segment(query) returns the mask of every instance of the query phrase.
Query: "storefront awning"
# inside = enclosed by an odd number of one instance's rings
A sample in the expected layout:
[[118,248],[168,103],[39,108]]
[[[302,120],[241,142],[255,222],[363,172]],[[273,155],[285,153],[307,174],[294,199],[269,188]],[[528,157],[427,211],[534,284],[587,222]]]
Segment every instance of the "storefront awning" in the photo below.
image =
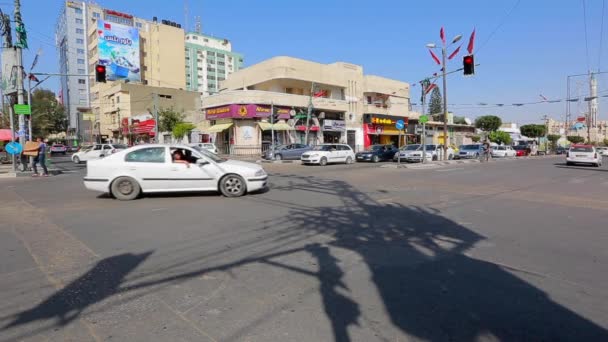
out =
[[207,132],[212,133],[216,133],[221,132],[229,128],[234,124],[232,123],[227,123],[225,124],[219,124],[212,126],[207,129]]
[[295,128],[284,122],[279,122],[275,124],[274,123],[273,129],[279,131],[295,130]]
[[258,122],[258,124],[261,130],[265,131],[266,130],[271,130],[271,129],[273,125],[271,123],[265,122]]

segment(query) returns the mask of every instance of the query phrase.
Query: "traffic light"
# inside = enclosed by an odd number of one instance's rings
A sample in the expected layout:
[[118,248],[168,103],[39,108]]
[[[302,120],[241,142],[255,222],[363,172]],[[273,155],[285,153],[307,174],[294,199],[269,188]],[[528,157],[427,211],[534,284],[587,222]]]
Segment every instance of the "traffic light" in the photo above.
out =
[[463,57],[463,68],[464,72],[463,73],[465,76],[470,75],[474,75],[475,73],[475,69],[474,56],[472,55],[468,55]]
[[95,71],[96,75],[96,81],[106,83],[106,66],[102,65],[96,65]]

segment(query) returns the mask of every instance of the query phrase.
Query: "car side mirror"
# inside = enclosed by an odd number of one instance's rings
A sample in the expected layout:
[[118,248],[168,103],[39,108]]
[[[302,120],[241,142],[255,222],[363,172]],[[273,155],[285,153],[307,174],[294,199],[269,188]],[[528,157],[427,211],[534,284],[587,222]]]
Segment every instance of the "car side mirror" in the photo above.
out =
[[209,162],[201,158],[202,159],[198,159],[196,162],[197,165],[202,166],[209,164]]

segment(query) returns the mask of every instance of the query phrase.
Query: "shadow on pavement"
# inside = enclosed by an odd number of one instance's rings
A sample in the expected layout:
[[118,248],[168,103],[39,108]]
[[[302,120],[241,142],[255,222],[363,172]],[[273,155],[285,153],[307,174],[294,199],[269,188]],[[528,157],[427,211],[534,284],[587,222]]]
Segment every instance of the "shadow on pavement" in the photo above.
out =
[[[171,268],[184,268],[184,261],[164,269],[151,280],[132,279],[129,286],[120,286],[126,275],[151,254],[121,255],[103,260],[92,270],[36,307],[19,314],[5,329],[39,319],[56,317],[59,325],[63,325],[76,317],[87,307],[110,296],[145,288],[157,292],[159,286],[181,282],[218,270],[230,270],[253,262],[316,278],[325,313],[332,328],[335,341],[350,341],[349,327],[360,325],[364,309],[350,291],[338,258],[332,254],[332,249],[346,249],[360,256],[371,274],[371,280],[378,293],[390,321],[379,324],[396,327],[402,334],[430,341],[468,341],[485,340],[520,341],[608,341],[608,330],[553,301],[547,294],[498,265],[468,257],[465,253],[485,237],[443,216],[440,211],[432,208],[378,203],[346,182],[291,175],[284,186],[274,186],[273,191],[293,192],[294,202],[267,199],[273,203],[289,209],[289,213],[266,224],[276,229],[283,229],[306,237],[313,233],[331,237],[325,244],[306,243],[301,247],[286,249],[280,239],[273,240],[277,251],[253,255],[232,262],[204,268],[196,267],[200,260],[192,259],[190,266],[191,271],[171,275]],[[304,252],[317,260],[317,271],[280,263],[278,257]],[[333,196],[336,205],[314,207],[301,205],[298,201],[303,189],[324,196]],[[271,317],[247,317],[252,323],[233,334],[227,340],[236,339]],[[111,269],[99,273],[98,268]]]

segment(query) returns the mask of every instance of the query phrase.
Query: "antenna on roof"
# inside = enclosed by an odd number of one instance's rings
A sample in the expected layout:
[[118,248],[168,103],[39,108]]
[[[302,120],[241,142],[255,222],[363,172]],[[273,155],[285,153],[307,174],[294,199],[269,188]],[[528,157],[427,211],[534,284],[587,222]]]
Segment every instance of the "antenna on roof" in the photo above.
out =
[[196,16],[195,19],[196,23],[195,24],[195,32],[199,34],[202,34],[201,22],[201,18],[200,16]]

